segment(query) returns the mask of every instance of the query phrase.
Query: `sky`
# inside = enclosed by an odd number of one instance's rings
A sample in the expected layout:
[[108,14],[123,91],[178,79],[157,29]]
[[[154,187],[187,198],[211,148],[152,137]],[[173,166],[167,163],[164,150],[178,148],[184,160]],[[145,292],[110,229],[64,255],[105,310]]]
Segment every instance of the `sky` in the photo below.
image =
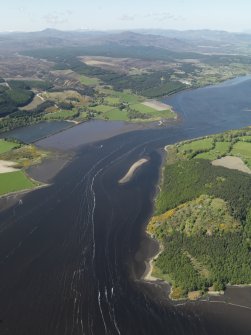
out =
[[251,8],[251,0],[240,0],[236,1],[228,0],[122,0],[20,0],[8,0],[1,3],[0,10],[0,31],[35,31],[42,30],[46,28],[53,28],[63,30],[76,30],[80,29],[93,30],[125,30],[145,28],[148,29],[176,29],[180,30],[195,29],[208,29],[234,31],[238,32],[247,31],[251,32],[251,22],[250,18]]

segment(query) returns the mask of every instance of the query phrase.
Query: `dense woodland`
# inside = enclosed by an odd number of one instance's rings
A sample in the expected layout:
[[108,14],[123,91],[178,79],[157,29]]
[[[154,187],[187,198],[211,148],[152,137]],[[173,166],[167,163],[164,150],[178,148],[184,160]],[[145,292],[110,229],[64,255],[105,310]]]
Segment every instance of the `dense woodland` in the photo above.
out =
[[[213,166],[209,160],[203,159],[195,159],[187,151],[186,155],[167,163],[163,171],[161,190],[156,200],[156,211],[155,216],[148,226],[148,231],[161,241],[164,250],[155,262],[158,275],[164,278],[168,275],[173,286],[179,288],[179,296],[186,296],[189,291],[200,290],[205,292],[211,287],[215,290],[222,290],[229,284],[247,284],[251,282],[251,178],[249,174],[217,166]],[[241,133],[240,130],[217,135],[217,140],[224,140],[229,139],[231,144]],[[212,203],[214,207],[208,207],[208,202]],[[194,142],[190,140],[191,148]],[[183,146],[178,143],[177,148]],[[243,135],[247,134],[243,130]]]
[[15,84],[9,88],[5,86],[0,86],[0,117],[2,117],[10,114],[18,110],[18,108],[27,104],[33,99],[34,95],[34,94],[31,90],[24,87],[19,87]]
[[168,61],[190,59],[202,60],[205,63],[213,65],[218,65],[222,64],[227,65],[231,63],[235,63],[250,64],[251,60],[249,57],[238,55],[208,55],[199,53],[187,52],[177,52],[157,47],[149,46],[125,46],[115,43],[111,43],[106,45],[100,45],[84,47],[52,48],[31,50],[23,52],[24,55],[39,58],[47,59],[51,61],[68,59],[72,58],[76,59],[76,57],[85,55],[94,56],[101,56],[119,58],[132,58],[146,60],[155,60]]
[[18,111],[13,111],[9,116],[2,119],[0,125],[0,133],[14,129],[20,127],[25,126],[39,122],[44,120],[44,113],[45,109],[54,105],[51,101],[46,101],[39,106],[34,110],[27,113],[26,111],[16,110]]
[[[7,82],[8,86],[0,85],[0,117],[7,116],[18,111],[18,107],[24,106],[30,103],[34,96],[32,89],[47,89],[52,86],[50,83],[42,81],[30,81],[16,80],[12,80]],[[3,120],[3,122],[8,123],[8,121]]]

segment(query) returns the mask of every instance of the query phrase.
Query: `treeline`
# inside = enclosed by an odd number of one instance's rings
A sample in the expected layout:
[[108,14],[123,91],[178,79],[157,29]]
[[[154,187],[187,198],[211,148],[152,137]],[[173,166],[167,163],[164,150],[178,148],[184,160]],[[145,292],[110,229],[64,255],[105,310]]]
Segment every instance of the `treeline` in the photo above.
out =
[[34,96],[34,93],[30,90],[31,88],[25,82],[21,81],[10,81],[9,84],[10,88],[6,86],[0,86],[0,117],[2,117],[10,114],[13,113],[18,110],[18,107],[21,107],[26,105],[30,102],[31,102]]
[[25,90],[38,89],[46,90],[50,89],[53,85],[49,81],[35,80],[11,80],[8,82],[12,89],[21,89]]
[[[9,80],[8,83],[9,87],[1,85],[0,88],[0,118],[11,114],[17,112],[19,107],[25,106],[33,100],[34,96],[32,89],[50,89],[52,86],[52,84],[46,81],[30,80]],[[5,124],[9,122],[7,121]],[[1,121],[4,122],[4,120]]]
[[[211,236],[200,235],[188,236],[177,232],[170,236],[163,241],[165,249],[157,259],[155,264],[160,269],[163,274],[168,274],[176,287],[182,288],[182,294],[185,295],[190,291],[198,290],[207,291],[212,285],[214,290],[223,290],[229,284],[240,284],[251,283],[251,266],[250,253],[247,244],[240,233],[229,233],[222,236],[215,235]],[[187,252],[193,256],[202,266],[201,272],[196,270],[187,254]],[[203,266],[206,270],[209,275],[203,275]]]
[[208,194],[223,199],[229,204],[232,215],[237,219],[243,221],[246,217],[247,210],[251,205],[251,180],[250,176],[244,173],[234,170],[227,169],[222,167],[212,166],[210,161],[199,159],[194,159],[189,161],[180,161],[174,164],[165,167],[163,174],[163,183],[161,187],[161,191],[158,196],[156,202],[156,214],[162,214],[168,210],[176,207],[181,204],[196,198],[202,194]]
[[33,111],[25,112],[27,111],[15,111],[7,117],[3,118],[0,123],[0,133],[6,132],[19,127],[25,126],[36,123],[43,120],[44,118],[44,113],[46,109],[53,106],[54,105],[51,101],[46,101],[40,105]]

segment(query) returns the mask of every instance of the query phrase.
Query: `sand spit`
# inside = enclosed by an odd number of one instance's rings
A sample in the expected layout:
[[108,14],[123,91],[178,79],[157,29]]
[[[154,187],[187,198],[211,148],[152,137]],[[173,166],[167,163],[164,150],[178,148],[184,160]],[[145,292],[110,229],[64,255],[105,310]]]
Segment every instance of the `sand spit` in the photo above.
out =
[[13,167],[17,164],[14,162],[10,161],[0,160],[0,174],[3,173],[14,172],[20,170]]
[[217,166],[221,166],[229,169],[233,169],[250,174],[251,174],[251,171],[239,157],[231,156],[226,156],[219,159],[212,161],[212,165]]
[[162,245],[160,245],[160,249],[158,253],[147,261],[146,262],[146,269],[144,274],[142,278],[143,280],[152,282],[159,281],[162,279],[153,276],[152,274],[153,272],[154,262],[159,256],[163,251],[164,249]]
[[132,165],[128,171],[125,176],[118,181],[121,185],[122,184],[129,182],[133,176],[136,170],[141,166],[147,162],[148,162],[148,159],[142,158],[144,159],[141,159],[136,162]]

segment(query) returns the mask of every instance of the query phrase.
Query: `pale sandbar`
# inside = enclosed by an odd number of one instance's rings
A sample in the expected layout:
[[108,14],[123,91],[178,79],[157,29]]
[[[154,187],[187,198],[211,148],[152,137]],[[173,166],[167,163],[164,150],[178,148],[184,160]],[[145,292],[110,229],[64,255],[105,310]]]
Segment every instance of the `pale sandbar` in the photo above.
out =
[[141,159],[136,162],[132,165],[128,171],[125,176],[118,181],[121,185],[122,184],[129,182],[133,176],[135,172],[139,167],[149,161],[147,160],[149,159],[142,158],[144,159]]

